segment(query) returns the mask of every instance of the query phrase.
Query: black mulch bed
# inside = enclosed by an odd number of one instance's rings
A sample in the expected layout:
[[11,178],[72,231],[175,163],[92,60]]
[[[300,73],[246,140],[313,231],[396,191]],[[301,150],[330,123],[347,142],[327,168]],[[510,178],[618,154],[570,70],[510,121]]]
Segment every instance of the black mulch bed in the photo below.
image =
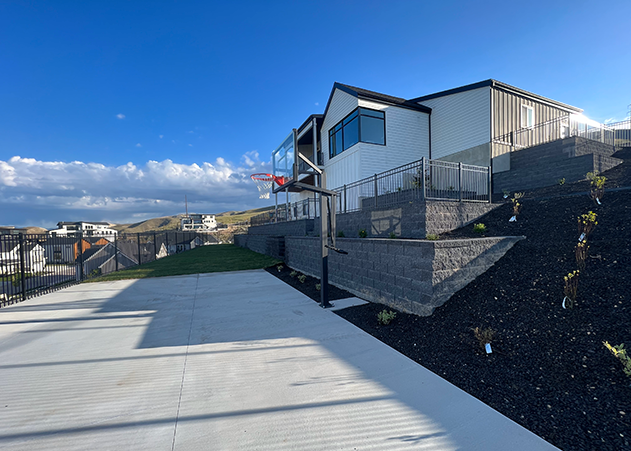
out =
[[[527,239],[519,242],[495,265],[455,295],[428,318],[400,313],[389,326],[379,326],[376,316],[385,306],[371,304],[340,310],[338,314],[563,450],[614,450],[631,449],[631,380],[623,373],[621,364],[603,345],[603,341],[631,346],[631,191],[604,194],[603,205],[597,207],[587,196],[563,197],[545,200],[523,200],[523,209],[516,223],[507,222],[511,214],[510,204],[503,205],[480,219],[488,228],[487,236],[526,235]],[[570,311],[562,309],[563,276],[576,268],[574,249],[578,239],[577,216],[591,210],[598,214],[598,224],[588,241],[590,247],[586,271],[581,274],[576,307]],[[492,354],[486,355],[472,334],[473,327],[490,327],[496,331]],[[480,236],[469,226],[440,237],[446,239]],[[618,181],[629,175],[618,168]]]
[[[265,270],[301,292],[310,298],[317,302],[320,302],[321,296],[320,292],[315,286],[320,283],[319,279],[305,275],[305,280],[303,284],[298,278],[299,273],[295,276],[290,276],[293,270],[282,263],[282,269],[278,272],[278,265],[267,268]],[[349,292],[329,284],[329,301],[348,298],[356,296]]]

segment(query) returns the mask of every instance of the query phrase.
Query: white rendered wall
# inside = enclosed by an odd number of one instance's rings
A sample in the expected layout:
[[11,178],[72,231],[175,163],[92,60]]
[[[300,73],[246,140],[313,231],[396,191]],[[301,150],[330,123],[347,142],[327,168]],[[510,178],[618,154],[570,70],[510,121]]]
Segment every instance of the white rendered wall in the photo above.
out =
[[431,121],[431,139],[432,143],[431,154],[432,159],[437,159],[490,142],[491,112],[490,87],[483,87],[477,89],[419,102],[421,104],[432,108]]

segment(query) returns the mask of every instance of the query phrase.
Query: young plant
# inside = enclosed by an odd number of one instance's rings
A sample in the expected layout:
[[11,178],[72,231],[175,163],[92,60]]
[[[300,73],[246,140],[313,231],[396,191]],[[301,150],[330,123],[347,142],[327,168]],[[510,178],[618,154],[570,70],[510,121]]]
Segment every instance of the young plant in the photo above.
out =
[[343,231],[338,231],[337,236],[338,237],[345,237],[345,236]]
[[474,229],[473,227],[474,232],[475,232],[482,235],[482,234],[486,233],[487,229],[487,227],[482,223],[476,223],[478,224],[474,224]]
[[510,221],[516,221],[517,217],[519,214],[521,210],[522,204],[518,201],[524,196],[524,192],[520,192],[522,193],[515,193],[512,199],[511,200],[513,206],[512,208],[513,212],[513,216]]
[[319,283],[315,285],[316,290],[319,291],[321,290],[321,284]]
[[585,270],[587,256],[589,248],[586,241],[578,243],[575,248],[575,255],[578,269],[581,271]]
[[565,178],[562,178],[558,180],[558,184],[561,186],[565,184],[566,180]]
[[606,340],[603,344],[615,357],[619,359],[623,366],[623,370],[625,374],[629,377],[631,377],[631,359],[628,355],[627,351],[624,348],[624,343],[616,346],[611,346]]
[[395,233],[393,232],[392,232],[389,234],[389,238],[392,239],[396,239],[397,237]]
[[472,329],[475,337],[478,341],[482,349],[486,349],[486,344],[490,344],[496,332],[490,328],[482,329],[478,327]]
[[361,229],[360,231],[359,229],[358,236],[361,238],[367,238],[368,235],[366,230],[365,229]]
[[579,241],[586,241],[589,235],[593,230],[598,223],[597,220],[597,215],[591,211],[578,217],[578,223]]
[[293,270],[290,274],[290,277],[296,277],[298,274],[298,272],[294,270],[294,272]]
[[392,311],[388,311],[384,309],[384,310],[378,313],[377,318],[379,323],[383,325],[387,325],[391,323],[392,321],[396,316],[396,312]]
[[279,264],[276,268],[278,272],[281,272],[284,267],[282,264]]
[[430,233],[426,235],[426,239],[429,240],[436,241],[434,240],[439,240],[439,235]]
[[579,270],[575,270],[564,277],[564,291],[565,297],[563,301],[563,307],[567,309],[572,309],[575,305],[577,294],[578,284],[578,280],[580,272]]
[[503,198],[506,199],[510,196],[510,191],[505,189],[502,190],[503,194]]
[[597,173],[590,172],[586,176],[587,179],[590,180],[590,196],[594,202],[600,205],[600,201],[604,195],[604,188],[606,180],[606,177],[597,175]]
[[303,274],[302,273],[299,277],[298,275],[298,280],[302,283],[304,283],[306,280],[307,276]]

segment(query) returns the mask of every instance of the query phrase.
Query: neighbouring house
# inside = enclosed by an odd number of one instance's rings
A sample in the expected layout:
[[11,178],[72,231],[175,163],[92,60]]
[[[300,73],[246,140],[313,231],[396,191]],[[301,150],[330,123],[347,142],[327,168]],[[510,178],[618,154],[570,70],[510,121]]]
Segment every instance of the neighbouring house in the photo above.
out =
[[75,262],[78,258],[80,254],[88,250],[93,246],[101,246],[111,242],[103,237],[86,237],[82,238],[80,243],[78,237],[68,237],[60,236],[58,237],[50,236],[47,240],[42,243],[47,261],[51,264],[70,264]]
[[[138,260],[132,254],[128,254],[124,252],[113,243],[107,242],[106,244],[94,246],[84,252],[82,257],[83,271],[83,275],[106,274],[117,270],[121,270],[133,266],[138,265]],[[131,251],[131,247],[127,246],[127,252]]]
[[0,235],[17,235],[21,233],[25,234],[27,233],[27,229],[23,228],[17,228],[13,226],[0,226]]
[[67,236],[71,237],[80,235],[86,237],[90,236],[103,237],[111,241],[119,234],[115,229],[110,228],[110,224],[106,222],[92,222],[80,221],[78,222],[59,222],[57,225],[58,229],[49,230],[48,235],[55,237],[60,237]]
[[[19,273],[21,264],[20,247],[19,241],[15,240],[0,240],[0,274],[5,275],[9,275]],[[46,265],[46,261],[44,248],[38,243],[30,241],[24,242],[24,271],[30,273],[39,273],[43,272]]]
[[216,220],[215,215],[205,214],[189,214],[181,219],[180,229],[183,231],[211,231],[217,229],[217,224]]
[[187,251],[201,246],[215,244],[219,244],[219,242],[215,236],[209,234],[203,238],[197,236],[180,239],[177,241],[169,244],[168,249],[169,254],[172,254]]
[[[606,170],[621,162],[613,157],[615,136],[613,130],[584,116],[581,109],[489,78],[481,82],[410,99],[400,98],[339,83],[334,84],[323,114],[311,115],[295,132],[295,148],[326,172],[326,188],[335,189],[423,158],[488,167],[492,169],[494,191],[499,191],[505,186],[529,188],[554,184],[560,177],[572,182],[591,170]],[[279,149],[293,148],[293,132],[272,155],[275,175],[292,170]],[[303,192],[290,193],[290,203],[314,197],[313,193]]]

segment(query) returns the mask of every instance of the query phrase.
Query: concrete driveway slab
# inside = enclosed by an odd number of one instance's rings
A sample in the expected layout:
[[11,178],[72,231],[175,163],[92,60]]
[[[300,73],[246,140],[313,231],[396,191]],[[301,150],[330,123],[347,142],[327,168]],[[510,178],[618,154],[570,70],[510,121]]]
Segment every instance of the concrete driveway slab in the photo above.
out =
[[83,284],[0,310],[0,448],[23,450],[121,450],[400,450],[551,450],[556,449],[522,427],[390,348],[263,271],[238,272],[90,284]]

